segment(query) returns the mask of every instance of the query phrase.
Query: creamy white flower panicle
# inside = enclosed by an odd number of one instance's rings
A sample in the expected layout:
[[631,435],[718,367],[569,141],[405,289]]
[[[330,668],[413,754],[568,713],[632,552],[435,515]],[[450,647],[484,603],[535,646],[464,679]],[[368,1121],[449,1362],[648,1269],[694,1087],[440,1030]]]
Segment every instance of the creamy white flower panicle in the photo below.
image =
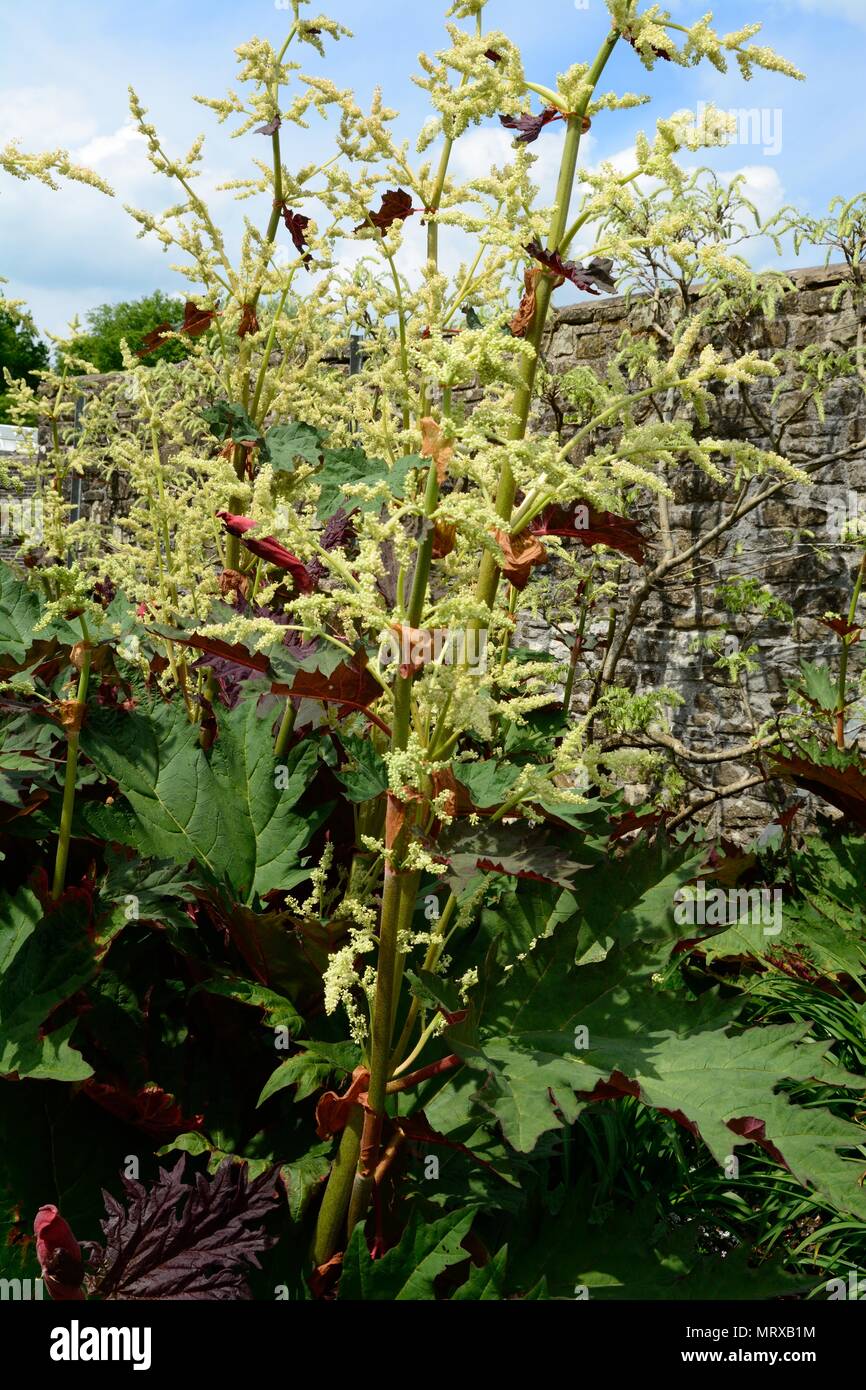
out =
[[[475,584],[482,554],[499,564],[547,508],[581,503],[628,516],[636,496],[673,497],[676,469],[694,466],[721,487],[770,471],[799,481],[802,475],[777,453],[711,435],[707,425],[713,391],[780,377],[772,355],[732,348],[724,325],[753,306],[772,311],[784,287],[748,267],[741,244],[758,223],[741,184],[682,167],[676,156],[725,146],[732,118],[714,110],[676,112],[636,139],[633,170],[577,168],[572,230],[557,248],[564,259],[609,261],[618,289],[648,295],[609,363],[557,373],[539,359],[534,317],[546,270],[536,252],[549,244],[552,209],[538,206],[538,146],[515,143],[505,160],[460,178],[453,146],[477,126],[552,103],[565,115],[585,111],[593,121],[646,103],[644,94],[592,91],[589,64],[575,61],[549,87],[529,83],[518,48],[499,30],[484,31],[485,0],[458,0],[450,7],[447,45],[418,63],[432,112],[414,144],[394,135],[396,113],[378,88],[364,105],[318,67],[318,57],[349,30],[291,0],[285,44],[254,38],[237,48],[237,81],[224,95],[196,97],[203,109],[250,145],[250,171],[204,197],[205,138],[180,155],[168,149],[139,95],[130,91],[130,111],[153,168],[172,188],[163,212],[130,208],[140,232],[170,252],[182,277],[176,315],[156,338],[185,345],[183,364],[155,363],[145,343],[124,346],[124,372],[93,393],[75,430],[76,373],[88,367],[66,346],[68,368],[42,374],[52,405],[48,446],[23,465],[45,503],[45,550],[34,572],[52,595],[45,621],[76,606],[100,619],[93,583],[110,578],[141,611],[149,641],[162,629],[194,628],[199,636],[278,655],[288,633],[364,666],[378,693],[371,714],[324,702],[316,716],[326,731],[363,736],[383,759],[388,787],[413,824],[398,866],[385,842],[383,797],[355,807],[355,863],[348,883],[330,844],[310,872],[310,897],[289,904],[297,918],[340,929],[325,975],[325,1008],[344,1011],[356,1042],[367,1038],[383,864],[440,881],[447,868],[430,848],[429,828],[455,818],[449,783],[455,724],[496,758],[506,757],[504,728],[522,731],[533,713],[559,701],[569,666],[514,652],[514,610],[552,613],[571,625],[588,582],[599,605],[613,601],[625,558],[604,546],[542,535],[519,600],[503,582],[491,611]],[[800,73],[754,40],[759,25],[717,34],[710,15],[683,26],[659,5],[607,0],[612,21],[648,69],[660,61]],[[546,766],[529,760],[510,791],[514,813],[532,811],[547,794],[579,807],[590,781],[608,790],[637,772],[658,782],[662,800],[677,795],[676,779],[653,751],[603,752],[578,715]],[[436,654],[413,671],[406,747],[388,747],[400,666],[380,666],[380,648],[396,628],[486,638],[485,660],[473,663]],[[130,499],[122,517],[72,520],[59,483],[91,469]],[[664,720],[673,700],[610,687],[595,714],[611,730],[641,730]],[[272,537],[315,575],[305,591],[226,532],[218,513],[251,519],[251,539]],[[62,152],[33,157],[11,146],[0,152],[2,170],[55,185],[58,175],[106,187]],[[431,925],[405,931],[399,948],[447,971],[446,943]],[[307,130],[321,119],[331,123],[333,154],[312,160],[303,148]],[[462,931],[495,887],[487,883],[460,902],[449,930]],[[244,222],[237,242],[223,234],[219,200],[243,202]],[[429,583],[410,619],[410,596],[423,547],[432,540]],[[437,496],[428,492],[430,418],[439,430],[441,473]],[[39,406],[35,392],[18,383],[10,395],[21,420]],[[187,651],[190,689],[199,694],[206,678]],[[293,446],[270,433],[273,426],[302,426]],[[351,514],[351,526],[324,536],[336,510]],[[501,505],[504,476],[514,481],[515,507]],[[537,367],[536,391],[527,413],[524,387]],[[471,970],[458,981],[464,999],[478,980]],[[179,681],[176,644],[164,686]],[[854,227],[857,210],[839,210],[839,226]],[[74,545],[76,565],[59,563]]]

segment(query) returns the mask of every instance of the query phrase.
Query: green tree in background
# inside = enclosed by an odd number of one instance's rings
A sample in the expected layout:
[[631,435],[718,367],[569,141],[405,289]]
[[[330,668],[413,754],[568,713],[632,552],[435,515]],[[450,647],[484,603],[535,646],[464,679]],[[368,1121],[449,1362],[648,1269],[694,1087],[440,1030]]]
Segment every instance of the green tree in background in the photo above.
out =
[[[123,369],[121,342],[124,338],[133,352],[139,348],[145,335],[166,322],[176,326],[183,318],[183,308],[177,299],[159,290],[135,300],[101,305],[86,314],[88,328],[68,345],[76,355],[89,360],[101,373]],[[186,344],[172,339],[148,355],[146,362],[151,363],[162,360],[179,361],[188,355]]]
[[10,417],[8,408],[9,398],[5,388],[5,373],[16,379],[24,379],[33,387],[36,383],[36,373],[49,367],[49,352],[47,346],[38,336],[35,325],[30,314],[8,308],[0,308],[0,422],[8,421]]

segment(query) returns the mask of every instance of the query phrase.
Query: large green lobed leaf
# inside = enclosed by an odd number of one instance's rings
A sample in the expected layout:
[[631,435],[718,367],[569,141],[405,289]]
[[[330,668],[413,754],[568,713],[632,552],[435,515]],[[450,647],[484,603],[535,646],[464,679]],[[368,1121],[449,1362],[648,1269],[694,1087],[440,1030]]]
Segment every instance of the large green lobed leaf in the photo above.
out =
[[127,714],[94,708],[82,733],[82,749],[104,775],[116,781],[130,809],[114,832],[145,855],[185,863],[195,858],[219,883],[228,882],[234,893],[247,901],[277,888],[288,889],[304,879],[309,872],[300,865],[301,854],[331,808],[322,805],[304,814],[295,809],[316,773],[317,753],[313,742],[299,744],[278,764],[273,754],[272,714],[260,712],[255,696],[242,701],[234,710],[219,712],[219,735],[209,755],[199,747],[199,728],[190,724],[180,703],[146,702]]

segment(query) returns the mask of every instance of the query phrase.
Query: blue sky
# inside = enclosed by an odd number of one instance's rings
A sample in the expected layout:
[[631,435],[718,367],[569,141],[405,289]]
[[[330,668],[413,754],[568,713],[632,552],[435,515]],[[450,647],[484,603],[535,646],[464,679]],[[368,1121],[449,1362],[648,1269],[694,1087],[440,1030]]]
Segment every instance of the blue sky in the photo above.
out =
[[[66,186],[60,195],[4,178],[0,186],[0,270],[11,281],[6,292],[27,301],[43,329],[61,332],[69,318],[100,303],[135,297],[157,287],[176,291],[183,286],[156,245],[139,239],[121,204],[125,201],[156,208],[175,200],[165,185],[151,174],[128,125],[126,84],[134,84],[170,148],[185,150],[200,129],[209,132],[208,185],[244,173],[255,135],[234,142],[191,97],[192,92],[220,96],[234,80],[234,46],[255,33],[281,43],[288,21],[287,11],[270,0],[159,0],[119,6],[116,0],[43,0],[36,6],[0,0],[0,143],[17,136],[26,150],[62,146],[97,169],[118,191],[113,203],[90,189]],[[762,72],[746,85],[736,69],[724,77],[705,65],[689,72],[662,63],[648,75],[628,46],[621,45],[605,76],[604,89],[648,91],[653,95],[653,106],[597,119],[585,153],[589,163],[626,154],[637,130],[676,110],[711,101],[726,109],[759,108],[765,112],[764,139],[714,152],[712,162],[721,171],[747,170],[748,186],[764,213],[790,202],[818,214],[837,192],[849,197],[866,186],[863,89],[866,78],[866,0],[723,0],[715,6],[717,26],[728,31],[751,19],[765,22],[763,40],[792,59],[809,75],[805,84]],[[424,95],[409,81],[419,52],[443,46],[443,0],[323,0],[323,9],[353,29],[356,37],[329,48],[327,71],[339,85],[352,85],[364,100],[380,84],[388,104],[402,112],[398,129],[411,138],[425,117]],[[608,25],[603,0],[491,0],[487,21],[520,43],[531,79],[550,85],[557,71],[593,56]],[[468,136],[456,170],[465,176],[488,156],[500,159],[508,137],[494,125]],[[540,140],[538,176],[545,190],[550,186],[561,136],[553,126]],[[289,163],[298,165],[327,147],[328,130],[318,127]],[[712,0],[667,0],[678,21],[700,17]],[[306,70],[322,70],[322,62],[310,48],[302,51]],[[230,225],[237,221],[237,205],[222,195]]]

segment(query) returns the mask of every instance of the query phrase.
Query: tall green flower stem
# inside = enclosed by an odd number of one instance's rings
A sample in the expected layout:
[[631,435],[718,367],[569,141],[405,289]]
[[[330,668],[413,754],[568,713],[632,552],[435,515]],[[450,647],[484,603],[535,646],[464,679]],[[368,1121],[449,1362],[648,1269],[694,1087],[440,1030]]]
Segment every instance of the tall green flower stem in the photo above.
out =
[[[836,745],[841,750],[845,750],[845,713],[847,689],[847,680],[850,646],[856,638],[854,634],[846,634],[842,639],[837,698],[836,727]],[[864,552],[858,571],[849,607],[848,618],[848,628],[855,627],[857,610],[866,574],[866,552]]]
[[[380,921],[376,981],[372,1015],[367,1108],[360,1136],[344,1131],[338,1156],[329,1178],[319,1215],[313,1245],[313,1258],[318,1265],[327,1261],[338,1247],[345,1217],[349,1233],[365,1215],[372,1195],[373,1176],[379,1151],[391,1057],[391,1044],[402,976],[402,961],[398,944],[411,925],[420,879],[419,871],[401,872],[400,867],[412,828],[412,813],[408,805],[389,793],[385,832],[386,863]],[[416,629],[422,620],[430,574],[434,528],[430,524],[417,556],[407,614],[408,626]],[[412,674],[396,676],[393,693],[392,751],[403,751],[407,747],[412,723]],[[439,501],[439,483],[436,458],[430,460],[424,496],[424,517],[431,519]],[[446,391],[444,410],[450,409],[450,399]]]
[[[373,1009],[368,1106],[360,1139],[345,1130],[320,1211],[312,1251],[317,1264],[324,1263],[338,1249],[344,1211],[348,1205],[348,1233],[365,1214],[369,1204],[385,1109],[393,1029],[401,973],[398,944],[402,929],[410,925],[420,878],[419,873],[399,873],[400,854],[409,830],[406,808],[394,798],[385,837],[387,859],[380,924],[376,985]],[[613,30],[604,42],[588,75],[588,90],[580,109],[569,116],[549,241],[550,248],[557,249],[565,236],[586,110],[594,90],[620,36]],[[546,275],[539,284],[530,341],[536,352],[524,368],[523,381],[516,394],[511,440],[523,440],[527,429],[541,345],[552,296],[553,279]],[[433,529],[431,525],[418,551],[407,617],[409,626],[418,627],[423,617],[432,556]],[[412,675],[396,677],[393,694],[392,751],[404,750],[407,746],[412,720]],[[482,556],[477,595],[492,610],[498,585],[499,568],[492,554]],[[496,498],[497,511],[508,527],[513,513],[516,485],[509,462],[504,463]],[[443,192],[452,143],[446,139],[428,212],[435,213]],[[435,459],[431,461],[425,493],[424,516],[432,519],[440,495]],[[438,259],[438,231],[434,217],[428,223],[428,265],[435,270]],[[357,1170],[350,1186],[347,1168],[352,1154],[357,1153]]]
[[[380,926],[376,984],[373,1012],[368,1104],[349,1214],[349,1232],[364,1215],[369,1204],[376,1161],[378,1157],[390,1065],[391,1043],[402,977],[399,943],[410,927],[420,880],[420,871],[402,872],[400,867],[410,836],[413,816],[406,804],[389,795],[389,810],[385,833],[386,863]],[[418,551],[408,610],[408,626],[416,629],[422,620],[429,580],[434,534],[434,527],[430,525]],[[412,672],[395,677],[391,751],[402,751],[407,747],[412,721]],[[439,502],[439,483],[436,458],[431,458],[425,490],[424,516],[429,522]],[[447,392],[444,409],[451,408]]]
[[[272,207],[264,237],[264,244],[269,247],[274,243],[282,212],[283,192],[283,177],[279,127],[272,133],[273,191]],[[273,342],[273,329],[283,309],[287,292],[285,290],[275,316],[254,389],[255,409],[259,403],[267,365]],[[250,359],[249,348],[245,346],[240,367],[244,374],[242,400],[243,408],[248,409],[252,380],[248,370]],[[226,567],[238,570],[240,561],[240,537],[229,536],[226,545]],[[236,445],[233,455],[233,465],[239,481],[243,478],[246,460],[244,446]],[[262,291],[261,279],[247,301],[250,309],[255,313]],[[297,31],[297,24],[294,24],[278,56],[278,63],[282,60]],[[234,513],[240,511],[241,499],[234,494],[229,500],[229,510]],[[275,85],[272,95],[275,111],[279,110],[279,86]]]
[[79,754],[80,732],[88,691],[91,666],[91,651],[86,623],[82,617],[81,623],[84,640],[81,646],[79,676],[75,700],[67,703],[65,723],[67,743],[67,751],[63,798],[53,880],[52,897],[58,900],[64,891],[71,838]]
[[[391,1043],[401,973],[398,944],[402,930],[410,925],[420,878],[419,873],[399,873],[400,853],[409,829],[405,808],[396,799],[385,841],[387,858],[380,925],[376,986],[373,1010],[368,1106],[360,1139],[346,1129],[320,1211],[313,1248],[316,1263],[325,1263],[338,1247],[346,1205],[349,1232],[365,1214],[369,1204],[384,1113],[391,1054]],[[550,229],[550,248],[557,248],[565,236],[585,114],[593,92],[620,36],[613,30],[602,46],[589,74],[587,95],[579,110],[569,116],[557,191],[557,207]],[[530,339],[536,355],[525,365],[523,382],[516,394],[512,440],[523,440],[527,429],[539,355],[553,288],[553,279],[544,276],[537,290],[536,311]],[[412,674],[395,678],[393,698],[392,751],[404,750],[407,746],[412,720]],[[408,625],[417,628],[423,619],[432,556],[433,526],[419,548],[408,611]],[[494,604],[500,571],[492,555],[484,553],[477,594],[489,609]],[[508,525],[513,512],[516,488],[512,470],[506,460],[498,487],[496,502],[498,513]],[[443,192],[452,143],[446,139],[428,211],[435,213]],[[424,516],[430,519],[438,504],[439,486],[435,460],[431,460],[425,493]],[[438,258],[438,231],[434,217],[428,224],[428,265],[435,269]],[[350,1186],[348,1171],[351,1154],[357,1154],[358,1167]]]
[[[411,923],[420,880],[420,871],[402,872],[391,863],[386,862],[380,926],[376,984],[371,1032],[370,1077],[357,1168],[352,1186],[347,1231],[349,1236],[357,1223],[365,1217],[371,1199],[374,1174],[379,1155],[385,1107],[394,1019],[402,974],[399,941],[406,936]],[[397,802],[396,818],[400,825],[392,837],[386,832],[386,847],[390,837],[394,859],[403,856],[409,836],[410,818],[402,802]]]
[[[587,93],[578,110],[569,115],[556,195],[556,206],[550,229],[548,250],[559,250],[565,238],[585,115],[595,88],[617,44],[620,34],[614,29],[603,43],[587,77]],[[543,338],[555,283],[550,275],[543,275],[537,288],[535,313],[529,337],[534,353],[524,364],[522,382],[515,395],[514,412],[515,419],[509,437],[514,442],[523,440],[526,434]],[[486,550],[480,562],[477,597],[489,609],[493,608],[499,581],[500,570],[494,555]],[[496,496],[496,510],[509,530],[515,501],[516,485],[510,463],[506,460],[503,465]]]

